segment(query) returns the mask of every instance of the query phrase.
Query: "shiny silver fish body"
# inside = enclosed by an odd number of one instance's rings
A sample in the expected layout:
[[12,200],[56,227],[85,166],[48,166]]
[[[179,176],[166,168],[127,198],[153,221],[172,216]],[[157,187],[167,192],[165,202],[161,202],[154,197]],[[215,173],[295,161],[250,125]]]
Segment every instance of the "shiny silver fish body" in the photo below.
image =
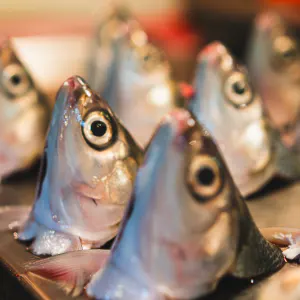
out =
[[40,255],[45,254],[53,255],[69,251],[99,247],[116,235],[125,208],[130,197],[137,168],[142,158],[142,152],[130,135],[115,116],[105,101],[92,91],[82,78],[76,76],[65,81],[58,93],[45,148],[35,202],[29,219],[24,227],[18,233],[18,239],[23,240],[35,239],[31,247],[34,254]]
[[213,290],[222,276],[229,273],[239,278],[251,278],[273,272],[285,264],[281,251],[263,238],[256,227],[241,196],[236,188],[221,156],[209,133],[202,127],[190,113],[184,110],[177,110],[166,116],[153,137],[145,155],[145,159],[137,174],[134,192],[122,225],[112,249],[111,255],[103,269],[96,273],[87,287],[87,295],[99,299],[112,299],[153,300],[169,298],[176,299],[193,299],[207,294]]
[[270,125],[273,129],[273,134],[276,139],[276,145],[278,153],[277,160],[277,172],[281,175],[291,178],[300,178],[300,60],[299,39],[291,27],[289,27],[281,17],[275,13],[271,12],[266,12],[257,16],[254,26],[251,42],[249,45],[248,58],[248,66],[255,86],[261,95],[268,120]]
[[261,99],[251,86],[246,69],[237,63],[235,59],[224,45],[218,42],[214,42],[202,50],[199,55],[195,81],[195,94],[190,104],[189,108],[195,115],[200,122],[202,122],[214,137],[223,155],[235,182],[243,196],[247,196],[255,192],[269,181],[274,175],[275,171],[275,165],[274,142],[267,127],[263,114],[263,108]]
[[43,149],[46,132],[50,116],[50,110],[46,98],[35,85],[30,75],[25,67],[17,57],[11,42],[7,41],[0,46],[0,108],[0,171],[0,180],[14,173],[25,169],[29,167],[41,156]]
[[162,116],[177,104],[176,90],[171,79],[170,67],[163,53],[148,41],[148,36],[137,21],[123,8],[117,8],[104,17],[98,29],[93,42],[92,52],[90,58],[88,73],[88,80],[93,88],[103,96],[127,128],[131,131],[133,135],[143,146],[147,144],[156,127]]

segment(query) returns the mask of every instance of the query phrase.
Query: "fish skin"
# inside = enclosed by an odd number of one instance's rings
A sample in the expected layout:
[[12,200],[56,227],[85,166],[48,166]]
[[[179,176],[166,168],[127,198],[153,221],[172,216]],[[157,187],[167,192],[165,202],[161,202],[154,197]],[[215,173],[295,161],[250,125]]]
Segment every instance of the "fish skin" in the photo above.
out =
[[[262,97],[266,115],[276,143],[277,153],[276,163],[278,174],[289,179],[296,179],[300,177],[300,70],[299,39],[298,35],[288,23],[276,13],[272,11],[266,11],[257,16],[254,23],[253,30],[248,49],[247,62],[254,86],[258,90]],[[283,53],[289,53],[290,50],[291,55],[286,57]]]
[[[189,104],[189,109],[194,113],[198,120],[204,124],[216,140],[235,182],[243,196],[248,196],[255,192],[264,186],[275,174],[276,169],[275,164],[274,141],[265,121],[261,99],[257,93],[253,90],[247,71],[243,66],[239,64],[227,48],[221,42],[213,42],[207,46],[199,53],[195,79],[194,84],[195,93]],[[239,83],[243,84],[246,88],[242,94],[237,94],[234,90],[234,86]]]
[[[28,220],[18,233],[18,239],[23,240],[34,240],[31,246],[32,252],[37,255],[56,255],[64,252],[99,247],[116,235],[119,224],[123,216],[125,208],[130,196],[136,171],[143,157],[142,151],[108,106],[106,102],[93,91],[82,78],[75,76],[65,81],[58,93],[45,148],[35,202]],[[105,134],[97,138],[91,130],[92,123],[102,121],[106,127]]]
[[1,107],[0,118],[0,124],[1,128],[0,137],[0,179],[5,178],[12,174],[29,168],[36,162],[43,152],[43,147],[47,129],[50,118],[50,108],[48,99],[39,89],[35,84],[31,76],[26,68],[17,56],[12,43],[9,39],[0,45],[0,72],[1,76],[0,95],[0,103]]
[[88,80],[93,88],[103,96],[124,124],[132,133],[139,143],[144,146],[148,143],[156,127],[163,115],[170,111],[174,107],[183,105],[177,86],[172,79],[171,70],[169,63],[163,52],[150,42],[147,34],[126,8],[117,6],[110,9],[102,18],[93,41],[88,67]]
[[[284,265],[284,259],[280,249],[266,241],[261,235],[253,221],[242,197],[236,187],[218,149],[207,130],[198,123],[193,115],[182,109],[168,115],[161,124],[153,137],[146,153],[144,161],[137,174],[133,195],[112,249],[111,255],[103,269],[94,275],[86,290],[89,296],[99,299],[164,299],[168,297],[175,299],[191,299],[208,294],[216,287],[221,277],[228,273],[240,278],[253,278],[275,272]],[[197,172],[204,166],[210,166],[216,173],[212,185],[207,188],[194,180]]]

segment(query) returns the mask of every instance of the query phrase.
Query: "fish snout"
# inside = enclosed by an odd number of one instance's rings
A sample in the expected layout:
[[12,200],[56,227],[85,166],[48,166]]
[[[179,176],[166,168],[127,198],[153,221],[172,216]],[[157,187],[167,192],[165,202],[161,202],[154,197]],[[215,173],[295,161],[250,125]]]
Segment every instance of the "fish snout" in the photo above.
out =
[[207,66],[214,67],[221,67],[226,69],[231,66],[233,62],[231,57],[226,47],[220,42],[217,41],[210,44],[203,49],[199,54],[197,59],[198,63],[205,63],[209,65]]
[[64,83],[59,92],[59,94],[63,94],[64,98],[67,98],[70,105],[74,106],[79,100],[83,95],[91,96],[92,94],[91,90],[87,84],[84,79],[79,76],[75,75],[67,79]]

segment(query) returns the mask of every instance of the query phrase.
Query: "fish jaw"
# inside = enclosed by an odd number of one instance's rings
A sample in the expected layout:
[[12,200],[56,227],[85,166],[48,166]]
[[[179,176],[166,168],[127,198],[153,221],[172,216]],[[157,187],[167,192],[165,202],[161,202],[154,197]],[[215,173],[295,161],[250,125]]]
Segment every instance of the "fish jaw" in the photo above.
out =
[[172,279],[172,285],[168,284],[164,285],[159,279],[160,284],[158,288],[162,293],[177,299],[191,299],[208,294],[215,289],[220,279],[228,270],[233,265],[235,252],[232,248],[232,241],[229,236],[231,230],[230,217],[225,213],[221,213],[216,224],[212,225],[203,236],[201,240],[197,237],[188,241],[168,242],[162,239],[160,251],[165,251],[169,254],[160,263],[166,267],[168,266],[167,259],[170,258],[174,267],[175,275]]

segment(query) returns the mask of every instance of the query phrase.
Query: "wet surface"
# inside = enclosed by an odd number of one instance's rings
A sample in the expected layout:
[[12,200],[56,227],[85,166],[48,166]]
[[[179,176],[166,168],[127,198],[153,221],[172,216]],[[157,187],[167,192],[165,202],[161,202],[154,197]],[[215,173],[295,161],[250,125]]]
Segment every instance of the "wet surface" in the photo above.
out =
[[[25,245],[14,240],[11,232],[0,233],[0,255],[2,266],[0,264],[0,277],[5,284],[5,289],[0,289],[0,299],[20,299],[16,295],[22,295],[22,299],[73,299],[64,294],[55,284],[32,274],[28,274],[24,275],[24,263],[36,258],[28,252]],[[280,226],[291,227],[300,227],[300,183],[288,183],[275,179],[268,186],[247,201],[247,203],[258,227]],[[207,296],[201,299],[207,300],[214,299],[224,299],[241,300],[256,299],[257,293],[260,289],[271,277],[253,281],[247,280],[238,280],[231,278],[226,278],[222,280],[217,289],[212,295]],[[31,174],[24,174],[21,180],[19,175],[3,184],[0,191],[0,204],[29,204],[33,202],[35,191],[35,180],[36,176]],[[287,264],[284,268],[291,268],[292,266]],[[82,296],[77,299],[86,299],[86,296]],[[278,276],[282,270],[272,276]],[[5,291],[5,298],[3,296]]]

